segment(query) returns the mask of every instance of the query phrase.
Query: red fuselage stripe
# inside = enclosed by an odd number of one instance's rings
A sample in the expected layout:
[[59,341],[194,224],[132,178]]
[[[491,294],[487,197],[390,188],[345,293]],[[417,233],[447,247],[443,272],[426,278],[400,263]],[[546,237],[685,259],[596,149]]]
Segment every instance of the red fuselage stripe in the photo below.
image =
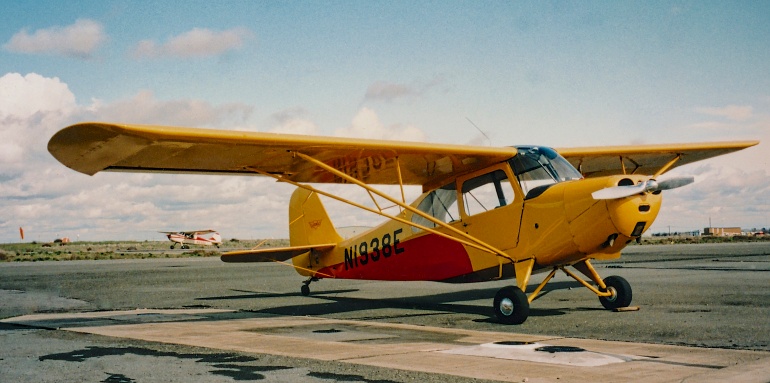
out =
[[400,252],[393,251],[386,257],[386,251],[370,252],[363,255],[359,254],[357,246],[350,248],[348,252],[351,256],[355,255],[355,260],[349,259],[342,263],[323,268],[318,272],[331,275],[336,278],[402,281],[415,281],[419,280],[440,281],[472,273],[473,269],[467,252],[462,244],[433,234],[428,234],[398,244]]

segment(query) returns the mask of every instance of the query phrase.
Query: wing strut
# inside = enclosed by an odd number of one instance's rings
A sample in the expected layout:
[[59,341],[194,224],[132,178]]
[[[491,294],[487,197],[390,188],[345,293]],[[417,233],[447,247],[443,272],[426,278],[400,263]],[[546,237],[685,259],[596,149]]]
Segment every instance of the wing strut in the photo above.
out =
[[681,154],[677,154],[677,156],[667,163],[657,172],[655,174],[652,178],[655,179],[665,172],[678,161],[680,160],[682,156]]
[[623,161],[623,156],[619,156],[621,168],[622,168],[622,174],[627,174],[625,164]]
[[[310,156],[295,151],[294,153],[301,158],[306,160],[341,178],[383,198],[399,206],[432,222],[437,225],[447,229],[460,236],[475,243],[474,247],[507,259],[512,262],[515,262],[511,257],[495,247],[490,245],[439,220],[380,191],[355,178],[332,167]],[[420,226],[402,219],[398,221],[417,227]],[[380,212],[376,213],[392,219],[396,217]],[[443,236],[459,242],[459,238],[448,235]],[[340,198],[339,200],[346,203],[353,204],[352,201],[348,201]],[[427,230],[433,233],[438,233],[437,231],[431,230]],[[399,180],[402,189],[404,184]]]
[[[280,182],[285,182],[293,185],[319,194],[324,196],[350,205],[360,209],[374,213],[379,215],[417,228],[458,242],[478,249],[486,252],[495,253],[477,244],[466,241],[448,234],[439,232],[433,229],[406,220],[400,217],[383,213],[382,211],[370,208],[359,204],[334,195],[319,189],[313,187],[309,185],[303,184],[290,180],[279,175],[268,173],[252,167],[245,167],[261,175],[271,177]],[[507,256],[504,256],[510,260],[511,258]]]
[[[408,210],[436,224],[449,230],[459,236],[454,236],[407,220],[401,217],[385,213],[381,209],[379,210],[368,207],[318,189],[312,186],[294,181],[279,174],[272,174],[253,167],[245,168],[261,175],[273,178],[280,182],[285,182],[353,206],[419,229],[460,243],[497,256],[504,258],[513,263],[514,259],[500,250],[468,234],[462,232],[435,218],[383,193],[376,189],[309,156],[295,151],[293,154],[312,163],[349,182],[357,185],[367,191],[370,195],[375,194],[393,203],[403,209]],[[399,178],[401,188],[402,198],[405,202],[405,195],[403,191],[403,184]],[[463,236],[466,240],[459,238]]]

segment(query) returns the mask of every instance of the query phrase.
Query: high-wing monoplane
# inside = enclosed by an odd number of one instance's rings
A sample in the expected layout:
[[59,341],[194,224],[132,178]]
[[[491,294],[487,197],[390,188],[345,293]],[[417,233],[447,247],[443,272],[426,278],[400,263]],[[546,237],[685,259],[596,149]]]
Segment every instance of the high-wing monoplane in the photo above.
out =
[[[196,245],[209,246],[213,245],[218,248],[222,241],[220,234],[214,230],[209,229],[207,230],[186,231],[168,232],[159,232],[166,235],[169,240],[174,243],[169,247],[173,250],[178,243],[182,249],[188,249],[190,245]],[[213,235],[206,236],[211,233]]]
[[[310,294],[310,283],[325,278],[333,278],[462,283],[514,278],[514,283],[499,290],[493,300],[493,311],[501,323],[516,324],[526,321],[531,303],[560,270],[596,294],[605,309],[627,308],[633,298],[630,284],[620,276],[600,277],[591,261],[617,258],[624,247],[647,231],[661,208],[662,192],[694,182],[690,177],[661,178],[672,168],[756,145],[756,141],[553,149],[541,146],[485,147],[185,128],[104,123],[81,123],[62,129],[51,138],[47,149],[63,164],[86,175],[109,171],[260,175],[297,186],[289,201],[289,247],[246,250],[222,254],[224,262],[288,261],[306,279],[300,289],[304,295]],[[345,240],[337,233],[318,195],[335,199],[387,218],[381,225]],[[364,189],[373,203],[364,205],[320,189],[317,184],[350,184]],[[405,201],[404,185],[419,185],[423,192],[412,204]],[[538,286],[528,291],[531,275],[542,272],[546,275]],[[397,185],[400,191],[389,195],[373,185]]]

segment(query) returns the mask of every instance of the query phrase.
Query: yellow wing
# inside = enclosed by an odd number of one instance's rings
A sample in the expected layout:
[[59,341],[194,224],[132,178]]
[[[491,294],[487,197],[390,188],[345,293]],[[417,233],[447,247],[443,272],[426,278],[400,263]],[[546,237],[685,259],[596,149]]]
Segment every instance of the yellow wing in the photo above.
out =
[[664,172],[679,166],[747,148],[758,144],[758,141],[737,141],[733,142],[724,142],[679,144],[596,147],[570,148],[555,149],[586,177],[595,177],[619,174],[637,174],[654,175],[678,157],[677,161],[672,163]]
[[[103,171],[123,171],[255,175],[257,170],[281,176],[293,181],[316,183],[344,183],[342,179],[299,157],[295,153],[308,155],[367,184],[399,184],[399,176],[396,163],[400,165],[402,183],[409,185],[422,185],[426,188],[437,187],[449,176],[476,170],[512,157],[518,151],[513,147],[488,147],[326,137],[188,128],[101,123],[81,123],[62,129],[51,138],[47,148],[55,158],[72,169],[90,175]],[[668,169],[757,145],[757,141],[690,144],[566,148],[557,150],[587,177],[635,173],[654,174],[679,157]]]
[[297,182],[326,183],[341,183],[345,181],[294,155],[298,152],[312,157],[368,184],[399,184],[396,162],[400,164],[403,183],[409,185],[425,185],[440,182],[451,174],[479,169],[514,156],[517,149],[510,147],[498,148],[328,137],[171,127],[115,124],[107,123],[81,123],[62,129],[49,140],[48,149],[57,160],[74,170],[90,175],[103,171],[162,172],[180,173],[255,174],[254,169],[282,176]]

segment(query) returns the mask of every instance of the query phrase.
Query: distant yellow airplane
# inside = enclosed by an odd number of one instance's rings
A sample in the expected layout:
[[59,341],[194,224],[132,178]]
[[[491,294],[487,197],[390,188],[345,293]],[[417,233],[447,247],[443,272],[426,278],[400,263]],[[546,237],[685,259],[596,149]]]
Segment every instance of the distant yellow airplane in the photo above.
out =
[[[300,290],[308,296],[310,282],[325,278],[367,279],[398,281],[420,280],[459,283],[515,278],[515,284],[498,290],[493,302],[494,313],[502,324],[520,324],[528,318],[530,304],[560,269],[596,294],[605,309],[628,307],[633,297],[629,283],[619,275],[601,279],[590,260],[615,259],[629,242],[640,237],[650,226],[661,208],[661,191],[692,183],[693,178],[658,179],[663,173],[678,166],[754,146],[758,141],[552,149],[538,146],[488,147],[420,143],[104,123],[82,123],[62,129],[51,138],[47,148],[62,164],[87,175],[108,171],[262,175],[297,186],[289,202],[290,247],[228,252],[220,257],[225,262],[289,261],[299,274],[308,277]],[[318,195],[329,197],[388,218],[382,225],[345,240],[334,229]],[[370,195],[374,208],[355,203],[309,184],[355,184]],[[403,185],[421,185],[424,193],[409,205],[405,200]],[[542,283],[525,295],[532,273],[548,272]],[[373,185],[400,185],[400,195],[387,195]],[[382,206],[383,200],[395,206]]]

